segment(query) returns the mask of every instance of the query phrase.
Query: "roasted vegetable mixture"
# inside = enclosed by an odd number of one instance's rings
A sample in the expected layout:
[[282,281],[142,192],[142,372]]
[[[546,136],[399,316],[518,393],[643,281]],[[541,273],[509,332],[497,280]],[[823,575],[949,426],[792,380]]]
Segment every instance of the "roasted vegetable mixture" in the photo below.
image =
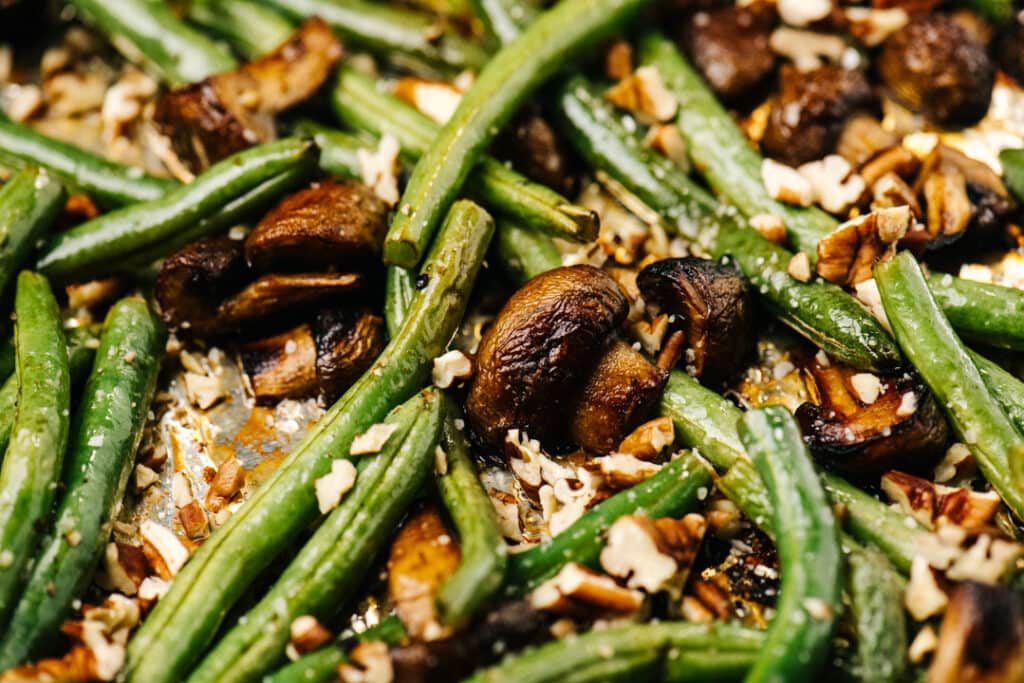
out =
[[0,681],[171,683],[496,683],[701,682],[1024,683],[1024,3],[999,0],[0,0],[0,579]]

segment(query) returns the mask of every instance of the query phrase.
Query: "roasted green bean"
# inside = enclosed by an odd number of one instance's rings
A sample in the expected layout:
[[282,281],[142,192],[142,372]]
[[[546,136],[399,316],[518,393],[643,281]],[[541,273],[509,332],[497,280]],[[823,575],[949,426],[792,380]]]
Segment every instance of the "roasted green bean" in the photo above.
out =
[[30,258],[38,243],[43,240],[64,203],[66,194],[61,184],[45,170],[37,168],[28,168],[16,174],[0,188],[0,234],[2,238],[0,245],[0,298],[5,300],[10,286],[17,273]]

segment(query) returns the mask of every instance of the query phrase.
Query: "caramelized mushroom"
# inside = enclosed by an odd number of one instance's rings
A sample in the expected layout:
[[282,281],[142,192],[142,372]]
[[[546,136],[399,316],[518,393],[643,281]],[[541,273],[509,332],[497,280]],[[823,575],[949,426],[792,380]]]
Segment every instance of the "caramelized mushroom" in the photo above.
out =
[[816,397],[815,403],[804,403],[795,411],[806,441],[814,456],[847,475],[860,477],[877,476],[889,470],[920,471],[932,465],[941,456],[948,434],[948,426],[930,392],[919,378],[909,373],[882,376],[860,373],[846,366],[823,364],[816,359],[808,365],[808,387]]
[[593,266],[577,265],[548,271],[530,280],[508,300],[482,338],[477,358],[478,368],[470,387],[467,402],[468,419],[477,437],[491,447],[500,448],[509,429],[520,428],[552,450],[568,445],[565,416],[578,387],[600,359],[610,333],[624,321],[628,307],[626,299],[611,276]]
[[668,373],[649,362],[643,355],[621,340],[614,340],[594,369],[584,386],[575,406],[570,409],[571,420],[570,431],[576,443],[588,451],[600,454],[609,453],[636,427],[646,419],[660,398]]
[[235,69],[171,91],[158,100],[153,118],[160,131],[169,138],[174,152],[194,173],[241,149],[275,137],[274,115],[310,97],[326,79],[334,65],[341,57],[341,45],[325,22],[314,17],[303,23],[290,38],[270,53]]
[[656,304],[662,311],[676,316],[685,333],[688,348],[686,364],[694,375],[713,383],[726,378],[753,349],[752,319],[753,307],[747,282],[735,265],[691,257],[662,260],[649,265],[637,276],[637,284],[646,302]]
[[834,150],[847,118],[855,112],[868,108],[873,101],[869,83],[861,71],[846,69],[836,64],[828,64],[807,72],[801,72],[791,65],[782,67],[780,91],[772,103],[762,143],[765,154],[790,166],[795,166],[822,158]]
[[378,262],[383,240],[387,230],[387,207],[365,184],[349,181],[324,181],[289,196],[283,200],[258,223],[246,240],[245,251],[249,262],[260,272],[271,270],[331,270],[349,268],[364,269],[368,264]]
[[240,242],[223,237],[215,237],[191,243],[165,259],[157,280],[155,291],[164,321],[173,329],[186,330],[199,337],[213,336],[223,330],[223,322],[218,317],[218,307],[223,299],[242,286],[248,273],[242,246]]
[[932,121],[941,125],[970,125],[981,119],[988,110],[995,78],[995,68],[986,51],[986,46],[962,25],[946,14],[932,13],[917,16],[887,40],[877,62],[878,71],[885,84],[912,108],[921,112]]
[[684,29],[683,42],[689,56],[714,92],[728,102],[738,102],[750,99],[752,94],[774,69],[776,56],[769,43],[773,22],[771,12],[757,11],[757,7],[744,8],[731,6],[696,12],[687,21]]
[[362,279],[360,275],[351,273],[331,274],[311,274],[271,274],[262,276],[231,297],[222,302],[216,311],[222,328],[228,330],[240,328],[278,313],[286,312],[298,307],[320,303],[358,287]]
[[579,179],[579,161],[561,140],[550,124],[537,113],[527,112],[510,123],[495,142],[496,153],[502,158],[507,160],[519,171],[531,179],[555,189],[569,197],[575,194]]
[[305,324],[274,336],[245,344],[240,348],[243,367],[249,379],[257,400],[270,402],[286,398],[296,398],[315,395],[317,390],[317,375],[316,371],[317,349],[310,327]]
[[955,588],[941,624],[938,646],[928,673],[928,683],[1016,683],[1024,679],[1024,605],[1016,591],[1004,585],[991,586],[973,582],[964,582]]

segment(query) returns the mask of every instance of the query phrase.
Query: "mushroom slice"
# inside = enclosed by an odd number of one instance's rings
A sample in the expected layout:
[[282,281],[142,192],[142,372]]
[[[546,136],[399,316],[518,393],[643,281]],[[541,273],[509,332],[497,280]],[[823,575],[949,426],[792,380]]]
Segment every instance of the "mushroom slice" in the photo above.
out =
[[238,289],[244,284],[248,271],[241,243],[224,237],[215,237],[191,243],[164,260],[154,289],[164,321],[173,329],[187,332],[199,337],[218,336],[226,331],[225,321],[218,316],[218,307],[222,299]]
[[928,683],[1016,683],[1024,679],[1024,604],[1016,592],[1004,585],[991,586],[974,582],[964,582],[955,589],[941,624],[938,646],[928,672]]
[[599,269],[584,264],[547,271],[529,281],[508,300],[482,338],[477,358],[478,368],[469,389],[467,404],[468,419],[477,437],[492,448],[501,448],[509,429],[522,429],[551,449],[568,446],[566,411],[571,405],[581,382],[602,357],[609,335],[625,320],[628,308],[627,300],[612,277]]
[[571,418],[570,431],[577,444],[586,450],[603,455],[612,451],[630,432],[647,418],[659,399],[669,372],[655,366],[630,345],[620,340],[614,340],[602,357],[584,385],[574,408],[570,410]]
[[272,274],[262,276],[238,293],[222,302],[216,311],[218,316],[227,326],[240,327],[275,314],[292,310],[296,307],[321,302],[358,287],[362,280],[361,275],[348,273],[338,274],[313,274]]
[[198,172],[231,154],[252,145],[275,138],[274,115],[310,97],[326,79],[342,52],[341,46],[331,30],[321,19],[314,17],[303,23],[289,38],[270,53],[235,69],[171,91],[157,101],[154,120],[160,131],[169,138],[174,152],[193,172]]
[[320,397],[326,402],[331,402],[352,385],[371,365],[385,346],[385,331],[384,320],[367,309],[355,310],[343,308],[322,310],[314,322],[313,332],[316,348],[316,374]]
[[240,350],[244,370],[248,376],[256,398],[261,401],[274,401],[285,398],[309,397],[316,394],[318,386],[316,367],[317,363],[317,349],[312,330],[305,324],[280,334],[243,345]]
[[285,198],[260,221],[246,239],[245,250],[249,262],[260,272],[287,270],[311,271],[346,268],[365,269],[367,265],[378,261],[387,226],[387,206],[365,185],[352,181],[323,181]]
[[818,400],[801,405],[796,412],[806,442],[814,455],[836,469],[851,476],[878,476],[889,470],[920,471],[933,465],[942,454],[948,433],[948,426],[930,392],[917,376],[910,373],[875,376],[835,364],[823,365],[815,358],[806,368],[809,378],[808,387]]
[[742,360],[754,350],[753,309],[748,283],[734,265],[692,257],[667,259],[650,264],[638,274],[637,284],[646,301],[658,305],[662,311],[677,316],[685,332],[688,348],[685,365],[696,376],[711,383],[723,380],[740,366]]

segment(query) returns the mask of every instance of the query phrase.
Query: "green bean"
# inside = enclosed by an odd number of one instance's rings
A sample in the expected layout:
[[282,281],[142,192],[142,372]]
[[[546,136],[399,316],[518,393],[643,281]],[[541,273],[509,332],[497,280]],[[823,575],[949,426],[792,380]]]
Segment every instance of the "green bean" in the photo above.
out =
[[992,396],[1000,406],[1019,434],[1024,435],[1024,383],[1014,375],[996,363],[973,351],[967,350]]
[[1024,491],[1013,484],[1009,468],[1008,454],[1022,443],[1022,439],[986,386],[984,380],[938,305],[917,262],[911,254],[902,252],[888,262],[876,266],[875,274],[885,311],[898,343],[944,409],[957,437],[966,444],[978,462],[979,469],[1006,504],[1019,517],[1024,519]]
[[837,476],[827,473],[821,473],[822,483],[832,502],[844,509],[844,518],[848,531],[856,540],[879,550],[904,574],[909,572],[912,560],[917,551],[917,540],[926,530],[913,518],[881,503],[878,499]]
[[190,0],[187,10],[187,18],[215,35],[223,38],[244,58],[250,60],[260,57],[285,41],[292,34],[293,26],[291,22],[274,10],[255,0]]
[[774,512],[773,523],[781,577],[776,613],[770,624],[764,645],[746,679],[746,683],[814,681],[825,661],[837,615],[841,609],[842,557],[835,518],[794,418],[783,406],[771,406],[748,411],[740,422],[740,437],[767,488]]
[[395,266],[391,266],[386,269],[385,282],[385,295],[384,312],[389,338],[394,338],[400,331],[404,320],[418,293],[416,287],[416,275],[413,271]]
[[295,134],[313,139],[320,153],[319,164],[321,169],[333,175],[358,180],[362,177],[359,150],[373,148],[377,141],[368,142],[351,134],[336,130],[304,118],[297,122],[294,128]]
[[388,264],[411,267],[418,262],[442,217],[486,147],[533,91],[584,49],[607,37],[647,4],[649,0],[565,0],[546,12],[512,44],[501,49],[483,68],[471,89],[463,97],[458,108],[427,149],[412,173],[385,241],[384,258]]
[[441,585],[436,598],[437,612],[442,624],[457,628],[463,626],[497,593],[503,582],[507,560],[507,547],[498,524],[491,499],[480,482],[476,468],[470,458],[468,439],[454,423],[463,416],[457,404],[449,399],[441,442],[447,458],[447,471],[439,476],[437,481],[441,499],[458,532],[460,547],[460,561],[458,569]]
[[39,241],[43,239],[58,214],[63,207],[66,195],[62,185],[46,171],[38,168],[28,168],[16,174],[0,188],[0,296],[5,299],[13,279],[17,272],[31,256]]
[[321,17],[346,41],[377,54],[400,65],[431,69],[443,75],[481,67],[488,57],[480,46],[440,23],[431,15],[393,5],[359,0],[268,0],[271,6],[294,19],[301,19],[315,15]]
[[[657,622],[642,624],[620,624],[551,642],[508,657],[498,665],[481,671],[468,679],[466,683],[557,683],[561,681],[608,681],[611,673],[627,675],[624,680],[656,680],[681,682],[695,680],[730,680],[737,670],[742,671],[750,665],[765,642],[762,631],[725,623],[697,624],[678,622]],[[704,677],[694,678],[686,666],[681,666],[672,660],[701,659]],[[616,671],[615,664],[623,660],[640,669],[636,670],[627,665]],[[718,656],[724,656],[726,665],[720,669],[716,665]]]
[[1024,350],[1024,289],[972,281],[945,274],[933,274],[927,278],[929,286],[934,297],[953,327],[962,338],[985,345],[1016,350]]
[[84,277],[109,268],[111,263],[127,259],[165,241],[172,241],[182,233],[186,233],[200,221],[212,218],[239,197],[284,172],[299,167],[312,166],[312,142],[296,139],[283,139],[240,152],[214,165],[189,184],[171,191],[160,199],[123,208],[101,216],[56,236],[36,266],[48,276],[63,279]]
[[396,430],[378,455],[360,457],[356,460],[358,472],[354,487],[328,516],[269,591],[220,641],[189,676],[188,681],[225,683],[254,680],[284,661],[292,621],[303,615],[312,615],[322,621],[328,621],[352,600],[380,551],[387,547],[391,533],[408,509],[433,467],[444,413],[444,403],[437,389],[428,389],[404,403],[385,419],[384,424],[395,426]]
[[327,473],[332,459],[347,451],[354,436],[384,417],[390,409],[412,395],[428,382],[433,359],[442,353],[461,321],[469,294],[493,231],[493,223],[487,214],[470,202],[456,203],[421,272],[426,283],[400,330],[371,368],[328,411],[270,477],[225,524],[216,530],[183,568],[170,588],[129,643],[127,665],[129,680],[153,682],[178,680],[212,639],[227,610],[238,600],[270,562],[293,542],[294,538],[318,518],[312,482]]
[[961,4],[965,5],[985,18],[997,24],[1006,24],[1013,20],[1016,11],[1012,0],[963,0]]
[[702,497],[700,491],[707,493],[712,483],[711,473],[703,462],[692,454],[687,453],[677,458],[646,480],[627,490],[617,493],[589,510],[574,523],[555,537],[524,552],[510,556],[506,573],[506,595],[513,596],[527,592],[558,572],[566,564],[572,562],[594,566],[604,545],[604,533],[619,517],[629,514],[646,514],[653,519],[664,517],[679,517],[693,509]]
[[484,24],[490,34],[502,45],[513,42],[519,35],[522,27],[533,23],[540,14],[540,10],[534,3],[523,0],[470,0],[475,14]]
[[164,327],[142,298],[126,298],[115,304],[108,313],[95,362],[73,422],[68,459],[64,467],[64,492],[56,513],[52,534],[40,549],[30,577],[4,636],[0,637],[0,670],[16,666],[54,638],[74,599],[82,597],[110,533],[115,509],[121,504],[157,379],[165,345]]
[[68,187],[86,194],[104,207],[115,207],[133,203],[158,199],[179,184],[172,179],[146,175],[138,169],[106,160],[67,143],[46,136],[25,125],[13,122],[0,113],[0,164],[20,168],[27,166],[40,166],[54,174]]
[[1024,201],[1024,149],[1007,149],[1001,151],[999,155],[999,159],[1003,168],[1003,178],[1010,190],[1019,201]]
[[176,86],[198,81],[213,74],[229,70],[236,66],[236,61],[223,49],[198,31],[188,26],[175,15],[167,4],[150,0],[119,0],[115,2],[100,0],[69,0],[70,4],[84,14],[87,20],[98,28],[129,61],[143,60],[157,71],[169,85]]
[[[596,215],[591,211],[574,204],[551,189],[527,179],[493,158],[483,157],[477,165],[476,172],[468,179],[466,189],[469,195],[485,206],[523,226],[575,241],[589,241],[596,238],[598,227]],[[376,137],[389,133],[399,141],[404,158],[414,163],[429,150],[433,140],[437,139],[442,129],[428,118],[400,100],[379,90],[373,80],[348,66],[340,65],[332,98],[336,115],[350,128],[371,133]]]
[[499,221],[497,228],[495,247],[503,268],[513,281],[520,285],[537,275],[562,265],[561,254],[550,237],[521,227],[508,221]]
[[857,680],[866,683],[900,683],[905,680],[908,667],[907,656],[908,648],[903,600],[906,582],[883,555],[873,550],[861,547],[847,539],[843,540],[848,570],[846,584],[850,598],[852,618],[857,638],[856,656],[852,672]]
[[17,405],[9,446],[0,469],[0,631],[4,630],[24,583],[29,562],[35,556],[41,523],[48,516],[60,474],[68,433],[70,402],[70,384],[66,340],[61,328],[59,310],[47,280],[40,275],[25,270],[18,276],[15,299],[16,374],[19,379]]
[[382,641],[392,646],[397,645],[405,638],[405,628],[397,616],[393,615],[384,619],[377,624],[353,636],[344,634],[333,643],[314,651],[279,669],[264,679],[264,683],[328,683],[337,679],[337,666],[348,660],[348,648],[351,643]]
[[679,102],[678,125],[694,163],[715,191],[749,218],[759,214],[771,214],[779,216],[785,224],[790,242],[795,250],[806,252],[812,261],[817,260],[817,242],[839,226],[836,220],[819,209],[795,207],[775,201],[768,193],[761,177],[762,158],[698,74],[685,60],[674,45],[661,35],[652,32],[641,39],[639,45],[639,59],[645,65],[655,66],[666,86]]
[[675,369],[670,374],[661,398],[660,413],[671,418],[678,438],[684,443],[700,449],[700,453],[718,469],[726,470],[738,461],[747,459],[738,435],[736,425],[742,414],[737,407],[711,390],[706,388],[691,376]]
[[878,370],[890,368],[900,362],[899,350],[884,328],[851,297],[836,286],[820,280],[800,283],[787,273],[791,254],[742,222],[734,209],[720,204],[677,167],[643,149],[634,135],[626,131],[616,115],[583,78],[577,77],[569,81],[558,94],[559,115],[570,142],[594,166],[618,183],[682,234],[698,241],[715,257],[731,256],[774,314],[791,327],[833,356],[859,369]]

